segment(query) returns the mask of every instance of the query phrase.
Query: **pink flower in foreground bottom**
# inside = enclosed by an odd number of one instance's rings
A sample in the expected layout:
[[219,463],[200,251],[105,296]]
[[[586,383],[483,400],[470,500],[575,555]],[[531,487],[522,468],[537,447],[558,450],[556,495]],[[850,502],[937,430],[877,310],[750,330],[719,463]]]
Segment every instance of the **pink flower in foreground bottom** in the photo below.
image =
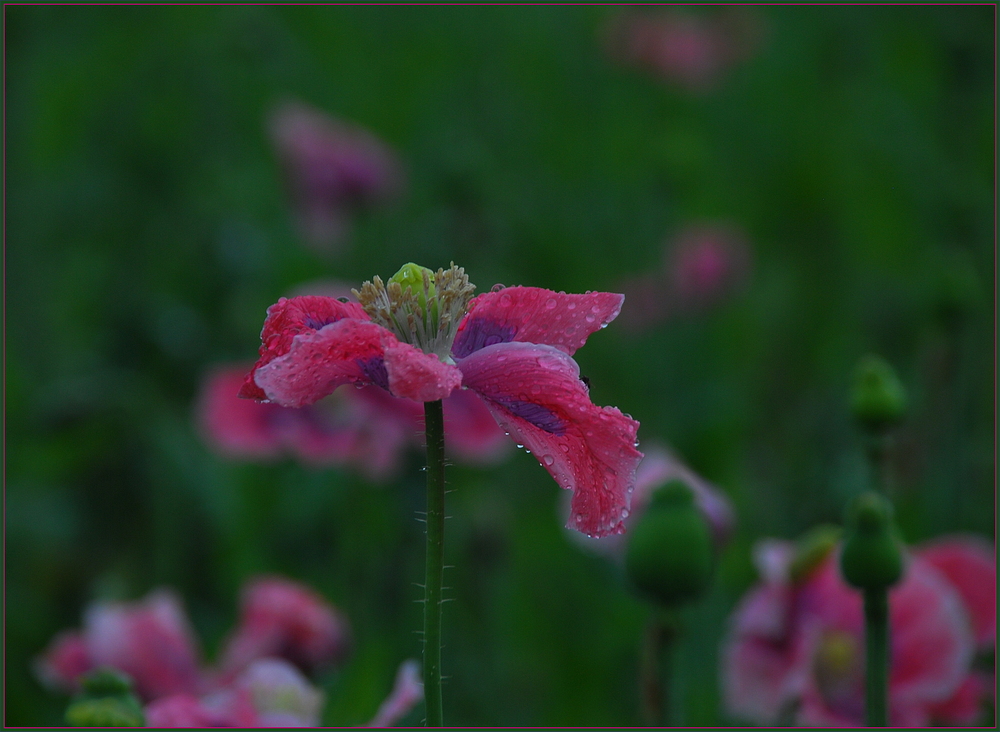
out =
[[[772,541],[758,544],[756,558],[763,580],[744,597],[734,613],[722,654],[722,679],[725,705],[732,716],[772,726],[784,719],[804,726],[860,726],[864,724],[864,627],[861,596],[840,578],[836,549],[826,553],[811,570],[791,572],[795,549],[791,543]],[[909,559],[902,581],[890,590],[890,653],[889,702],[891,726],[925,726],[932,722],[966,725],[976,721],[980,713],[980,686],[970,670],[974,647],[969,609],[950,575],[942,571],[917,548]],[[995,583],[995,564],[978,551],[968,555],[962,571],[975,572],[983,584]]]
[[361,304],[318,296],[281,299],[269,309],[261,335],[260,357],[244,383],[239,395],[291,407],[311,405],[345,384],[376,385],[396,397],[422,402],[444,399],[463,386],[482,399],[502,429],[530,450],[561,487],[574,491],[569,526],[593,537],[623,532],[636,468],[642,455],[636,448],[637,422],[615,408],[594,406],[572,355],[594,333],[618,316],[624,296],[608,293],[568,294],[530,287],[503,288],[471,298],[473,289],[461,268],[431,272],[409,264],[385,286],[377,276],[358,293]]
[[[159,728],[200,727],[316,727],[320,722],[324,694],[303,675],[342,661],[349,647],[347,620],[331,605],[305,586],[279,577],[264,576],[253,579],[244,588],[239,626],[223,646],[218,670],[200,668],[195,642],[179,600],[170,591],[158,590],[138,602],[127,603],[97,603],[86,611],[83,631],[59,633],[34,666],[45,685],[67,692],[79,690],[79,677],[99,666],[109,666],[131,677],[136,693],[145,703],[147,726]],[[422,698],[422,687],[413,660],[401,665],[394,688],[372,721],[371,726],[391,725],[410,712]]]

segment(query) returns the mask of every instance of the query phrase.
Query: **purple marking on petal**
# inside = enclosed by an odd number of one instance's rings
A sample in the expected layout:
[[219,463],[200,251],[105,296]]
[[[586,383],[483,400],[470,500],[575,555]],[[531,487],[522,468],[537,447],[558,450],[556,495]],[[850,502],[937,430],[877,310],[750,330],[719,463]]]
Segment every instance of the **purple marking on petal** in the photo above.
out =
[[463,358],[482,348],[500,343],[507,343],[513,340],[517,332],[516,326],[501,324],[486,318],[478,318],[474,315],[470,315],[470,321],[458,334],[453,344],[452,353],[455,358]]
[[333,318],[317,318],[310,314],[305,317],[305,326],[315,330],[318,330],[327,325],[337,321]]
[[358,359],[355,361],[362,370],[367,378],[374,384],[388,391],[389,387],[388,375],[383,357],[377,357],[366,360]]
[[555,435],[561,435],[565,433],[566,425],[562,419],[549,409],[538,404],[516,400],[508,400],[490,399],[495,403],[517,416],[529,422],[540,429]]

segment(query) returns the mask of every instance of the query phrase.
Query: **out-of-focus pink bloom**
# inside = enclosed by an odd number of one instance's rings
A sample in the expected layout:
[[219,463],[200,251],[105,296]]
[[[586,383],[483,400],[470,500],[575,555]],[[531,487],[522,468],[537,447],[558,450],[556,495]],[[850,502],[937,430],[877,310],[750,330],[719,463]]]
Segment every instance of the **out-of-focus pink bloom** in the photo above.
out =
[[[308,465],[322,466],[341,465],[349,466],[374,482],[386,481],[396,474],[408,449],[423,446],[423,406],[415,401],[398,399],[375,386],[339,391],[312,405],[297,409],[243,399],[237,397],[250,364],[215,368],[204,380],[196,405],[196,414],[200,433],[211,448],[220,455],[237,460],[275,460],[288,453]],[[510,452],[510,443],[483,402],[470,392],[458,390],[444,400],[443,408],[447,435],[446,448],[450,458],[468,464],[490,464],[502,459]]]
[[282,659],[262,658],[254,661],[230,684],[200,697],[187,694],[172,695],[152,702],[145,709],[148,727],[161,728],[203,727],[211,728],[314,727],[319,725],[323,701],[323,693],[311,684],[293,665]]
[[[157,728],[178,728],[187,727],[220,728],[315,727],[320,724],[324,694],[315,687],[292,665],[282,659],[265,658],[256,660],[229,684],[200,697],[188,694],[177,694],[154,701],[145,708],[147,726]],[[367,727],[389,727],[409,713],[424,697],[417,663],[411,660],[403,663],[398,671],[394,688]]]
[[270,133],[286,175],[295,214],[302,232],[308,242],[319,249],[329,249],[344,237],[350,225],[350,219],[355,210],[387,198],[399,190],[403,179],[402,169],[390,149],[370,133],[353,125],[333,119],[302,103],[290,102],[277,108],[270,118]]
[[423,698],[423,684],[420,678],[419,665],[415,660],[408,660],[401,665],[397,673],[394,685],[389,697],[382,703],[375,716],[366,726],[375,728],[392,726],[412,710]]
[[624,297],[611,293],[566,294],[533,287],[506,287],[470,298],[473,289],[462,269],[454,266],[435,275],[436,295],[424,294],[442,304],[435,323],[403,334],[407,318],[402,311],[390,318],[388,308],[404,308],[403,300],[392,302],[380,279],[363,287],[379,323],[359,304],[315,296],[282,298],[268,310],[261,336],[260,358],[248,375],[239,395],[297,408],[313,404],[344,384],[376,385],[396,397],[422,402],[442,400],[462,386],[478,394],[503,430],[529,448],[561,487],[574,492],[569,526],[591,536],[622,533],[636,466],[643,455],[635,448],[638,423],[615,408],[594,406],[572,355],[595,332],[617,317]]
[[219,665],[224,678],[231,678],[249,666],[252,661],[265,657],[282,657],[309,672],[314,672],[328,665],[342,662],[350,650],[350,638],[346,620],[339,611],[310,589],[279,577],[263,576],[243,586],[239,624],[222,649]]
[[723,73],[750,56],[759,44],[762,30],[760,19],[745,10],[732,10],[710,16],[671,11],[656,15],[629,13],[614,19],[608,31],[609,52],[622,62],[648,70],[666,81],[696,92],[706,92],[716,85]]
[[146,701],[168,694],[197,691],[200,679],[198,652],[189,624],[178,599],[169,591],[159,589],[136,603],[102,602],[91,606],[85,614],[83,632],[60,634],[36,662],[36,668],[42,680],[53,687],[68,690],[77,688],[79,675],[99,666],[110,666],[128,674],[132,678],[137,695]]
[[[808,726],[861,726],[864,721],[864,625],[861,594],[846,585],[840,576],[836,551],[831,551],[810,571],[792,581],[789,571],[795,551],[793,544],[771,541],[755,552],[763,580],[743,598],[733,615],[722,653],[722,677],[724,700],[730,715],[765,724],[776,724],[781,716],[790,716],[796,724]],[[969,615],[958,590],[940,570],[916,553],[909,558],[903,580],[890,590],[890,648],[889,705],[891,726],[925,726],[932,720],[966,725],[978,713],[975,680],[970,674],[973,645]]]
[[[647,446],[644,442],[645,455],[637,468],[635,487],[632,494],[630,511],[625,520],[626,532],[643,515],[655,491],[673,480],[680,480],[692,489],[695,504],[706,520],[711,530],[716,547],[720,549],[729,541],[735,528],[736,516],[731,504],[723,492],[690,469],[679,458],[666,448],[655,444]],[[625,538],[616,535],[602,538],[580,537],[580,543],[600,553],[621,558],[624,551]]]
[[710,307],[736,292],[748,280],[750,269],[750,249],[744,237],[733,227],[720,224],[691,227],[680,234],[673,243],[665,248],[663,262],[658,271],[628,280],[622,286],[630,305],[623,308],[622,317],[625,324],[635,330],[651,327],[673,316]]

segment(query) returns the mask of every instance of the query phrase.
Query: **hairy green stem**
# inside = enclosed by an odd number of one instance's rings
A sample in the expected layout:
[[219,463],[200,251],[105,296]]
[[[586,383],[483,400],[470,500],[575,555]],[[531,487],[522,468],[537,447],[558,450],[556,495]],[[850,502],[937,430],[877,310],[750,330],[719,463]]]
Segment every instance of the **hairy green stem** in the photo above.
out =
[[887,723],[888,654],[889,642],[888,603],[888,593],[886,588],[864,590],[864,603],[866,650],[866,707],[867,725],[871,727],[885,727]]
[[445,483],[444,476],[444,430],[442,401],[425,402],[425,428],[427,456],[426,573],[425,579],[423,673],[426,719],[426,727],[443,727],[441,679],[441,628]]

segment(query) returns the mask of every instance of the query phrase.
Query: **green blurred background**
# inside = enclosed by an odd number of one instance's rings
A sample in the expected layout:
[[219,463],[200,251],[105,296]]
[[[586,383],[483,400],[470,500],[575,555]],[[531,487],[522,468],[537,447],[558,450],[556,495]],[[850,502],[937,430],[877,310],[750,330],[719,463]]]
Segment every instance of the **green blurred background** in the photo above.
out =
[[[238,587],[252,573],[278,572],[316,587],[352,619],[357,651],[344,668],[323,678],[329,724],[359,724],[372,717],[402,659],[419,656],[422,527],[414,518],[424,501],[419,454],[392,486],[373,486],[346,470],[309,470],[289,460],[261,466],[221,460],[204,447],[193,424],[192,402],[208,365],[254,358],[266,307],[303,281],[332,277],[355,284],[412,260],[434,268],[456,261],[483,291],[497,281],[570,291],[609,290],[659,267],[664,245],[693,223],[719,220],[742,228],[753,256],[749,282],[714,307],[671,318],[640,332],[612,323],[576,355],[597,403],[615,405],[640,420],[642,441],[667,443],[733,500],[740,522],[710,592],[689,614],[680,691],[687,725],[731,725],[718,705],[716,654],[726,617],[754,578],[749,549],[761,536],[794,537],[819,521],[839,522],[843,504],[866,484],[864,457],[847,409],[851,372],[861,355],[876,351],[897,367],[913,405],[892,453],[901,531],[911,543],[954,530],[994,534],[994,7],[748,7],[761,34],[754,51],[707,90],[693,90],[609,57],[603,37],[614,7],[7,7],[6,19],[6,725],[58,725],[66,701],[45,691],[30,673],[30,661],[61,628],[78,627],[85,604],[98,597],[136,598],[163,584],[180,591],[209,658],[234,622]],[[647,607],[628,592],[614,565],[567,540],[558,487],[532,457],[518,451],[497,469],[452,468],[446,546],[451,603],[445,608],[445,721],[457,725],[639,725],[638,658]],[[274,103],[290,96],[368,128],[396,150],[408,171],[408,188],[395,204],[366,212],[338,252],[322,257],[301,243],[264,124]]]

